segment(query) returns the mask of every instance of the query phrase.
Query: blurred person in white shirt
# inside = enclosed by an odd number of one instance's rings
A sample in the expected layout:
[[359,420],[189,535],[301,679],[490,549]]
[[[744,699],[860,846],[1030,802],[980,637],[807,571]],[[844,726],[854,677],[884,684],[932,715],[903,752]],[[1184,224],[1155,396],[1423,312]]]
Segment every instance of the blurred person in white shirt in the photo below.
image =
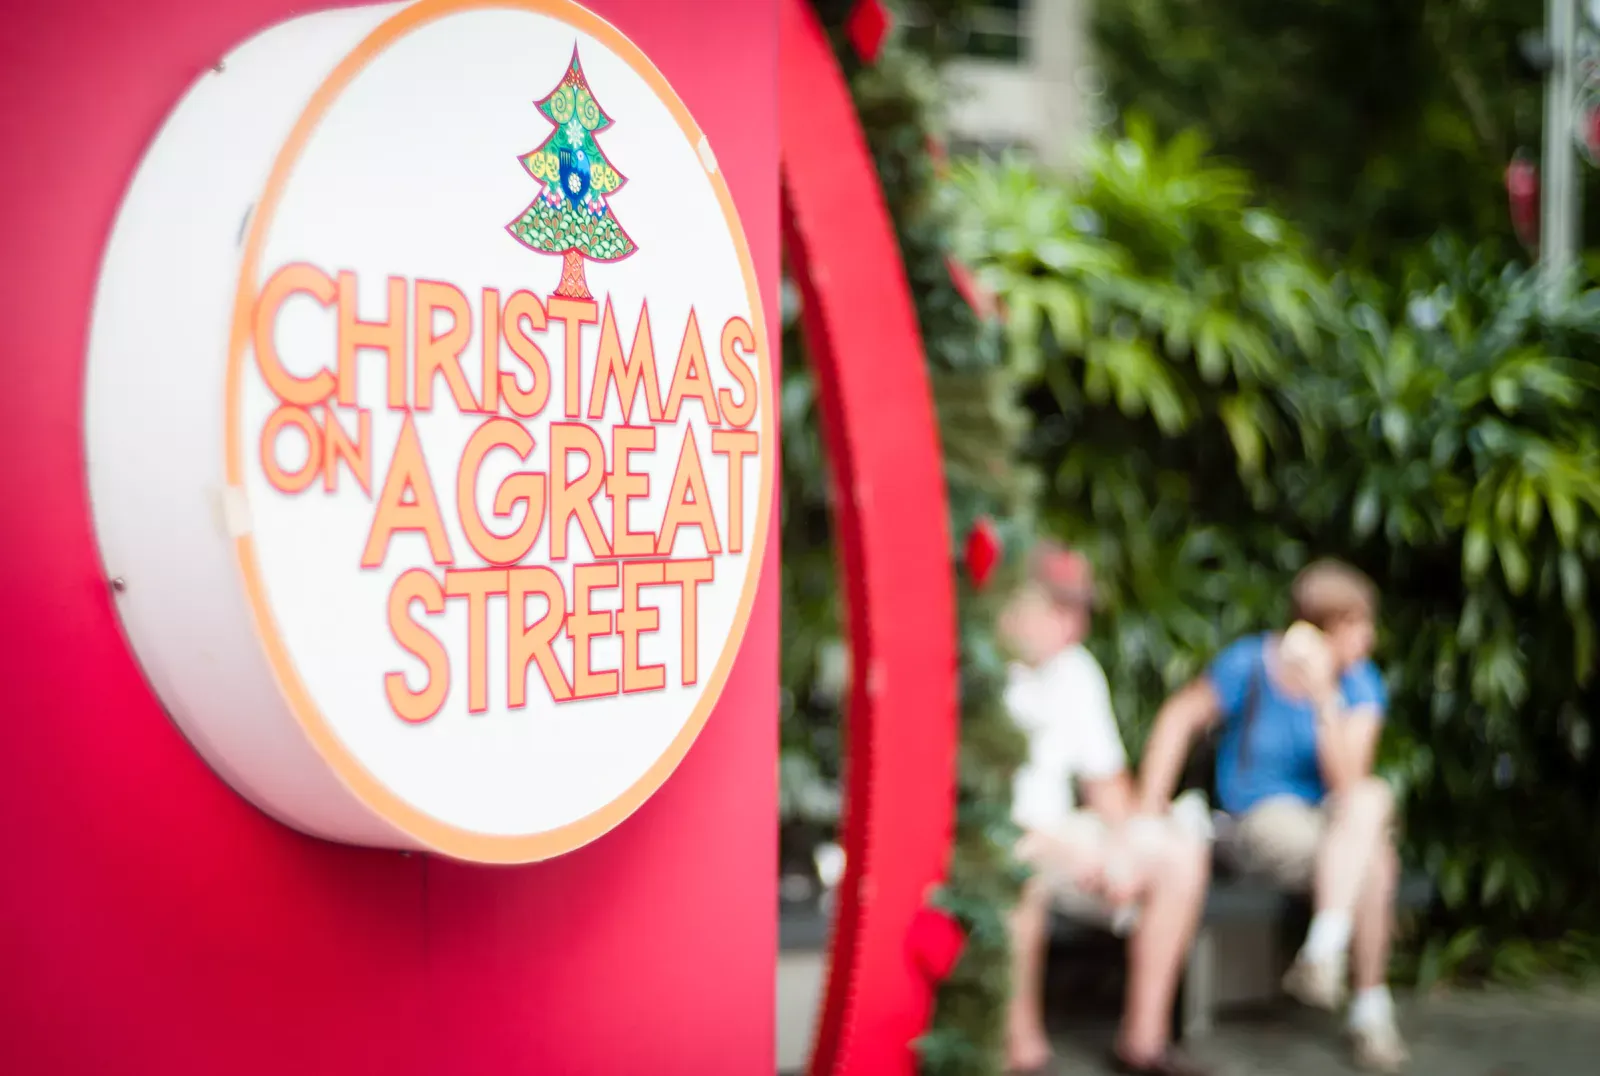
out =
[[[1043,1017],[1043,975],[1051,909],[1127,932],[1129,965],[1123,1017],[1111,1060],[1117,1072],[1162,1076],[1200,1076],[1206,1071],[1174,1050],[1169,1039],[1176,987],[1205,900],[1211,854],[1203,823],[1181,809],[1156,817],[1138,814],[1135,787],[1113,713],[1105,673],[1082,643],[1089,631],[1093,594],[1092,571],[1083,555],[1047,543],[1036,550],[1027,582],[1008,604],[999,628],[1014,657],[1006,694],[1007,709],[1028,740],[1028,759],[1015,776],[1012,816],[1023,832],[1015,852],[1032,870],[1012,917],[1013,987],[1007,1026],[1008,1061],[1013,1073],[1052,1073],[1053,1056]],[[1075,803],[1075,781],[1086,802]]]

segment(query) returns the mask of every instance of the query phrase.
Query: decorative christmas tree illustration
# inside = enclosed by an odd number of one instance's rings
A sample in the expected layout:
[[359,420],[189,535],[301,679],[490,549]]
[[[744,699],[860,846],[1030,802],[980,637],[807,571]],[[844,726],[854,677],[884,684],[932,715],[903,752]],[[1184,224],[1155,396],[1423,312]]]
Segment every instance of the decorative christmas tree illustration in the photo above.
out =
[[519,158],[529,173],[543,184],[542,192],[507,229],[522,244],[538,252],[563,255],[561,278],[556,294],[575,298],[592,298],[586,284],[584,261],[615,262],[632,254],[638,248],[612,214],[607,198],[627,182],[601,152],[595,137],[613,124],[611,118],[603,112],[588,85],[576,48],[561,83],[536,106],[555,129],[539,147]]

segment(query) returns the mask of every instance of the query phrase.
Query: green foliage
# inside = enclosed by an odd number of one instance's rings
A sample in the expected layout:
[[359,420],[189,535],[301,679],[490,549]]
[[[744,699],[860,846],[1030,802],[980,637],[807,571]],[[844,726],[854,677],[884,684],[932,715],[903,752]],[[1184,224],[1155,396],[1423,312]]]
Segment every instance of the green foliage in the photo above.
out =
[[840,711],[846,675],[841,602],[832,545],[831,520],[832,490],[820,433],[816,388],[806,356],[797,318],[787,318],[782,342],[783,382],[780,397],[782,439],[780,497],[782,620],[780,727],[782,749],[780,814],[786,823],[804,823],[827,830],[837,821],[838,783],[842,773]]
[[597,261],[616,261],[637,249],[632,240],[621,228],[609,210],[602,213],[576,208],[564,199],[553,205],[542,197],[535,200],[511,226],[514,235],[532,249],[554,253],[576,250]]
[[[900,244],[923,339],[945,454],[954,573],[966,534],[981,515],[996,519],[1014,567],[1030,536],[1033,486],[1015,460],[1026,422],[996,326],[983,323],[953,286],[947,262],[950,226],[948,209],[940,203],[928,149],[938,84],[928,55],[894,39],[874,66],[860,65],[839,32],[851,5],[833,0],[814,0],[818,13],[835,37]],[[1015,836],[1009,821],[1010,782],[1024,747],[1000,700],[1006,666],[993,636],[995,595],[1006,587],[1004,568],[986,593],[977,593],[962,579],[958,595],[961,721],[956,834],[947,881],[936,899],[959,918],[969,937],[962,959],[940,991],[931,1028],[918,1044],[924,1073],[934,1076],[996,1076],[1003,1071],[1003,1013],[1010,975],[1004,916],[1021,878],[1009,851]],[[817,789],[837,780],[839,771],[840,610],[828,531],[831,498],[818,431],[815,394],[797,325],[790,323],[784,338],[782,534],[783,565],[785,802],[794,817],[827,822]],[[972,5],[964,0],[934,0],[920,5],[934,24],[950,24]]]
[[[960,241],[1007,304],[1010,343],[1020,374],[1036,383],[1030,401],[1038,419],[1029,454],[1052,481],[1043,503],[1050,529],[1089,552],[1099,569],[1109,608],[1101,623],[1117,647],[1113,685],[1119,712],[1131,721],[1170,685],[1191,676],[1218,636],[1242,631],[1276,593],[1276,574],[1301,562],[1304,548],[1271,526],[1270,515],[1248,524],[1277,500],[1268,472],[1272,449],[1293,437],[1293,419],[1276,388],[1288,381],[1297,356],[1319,345],[1337,308],[1331,289],[1300,252],[1298,240],[1284,221],[1251,206],[1247,177],[1207,161],[1194,135],[1160,146],[1145,124],[1134,121],[1130,138],[1090,147],[1078,189],[1052,185],[1019,161],[963,167],[954,193],[969,211]],[[1142,745],[1142,722],[1124,729],[1131,749]]]
[[1442,229],[1477,236],[1503,258],[1515,252],[1502,176],[1515,150],[1539,145],[1541,86],[1537,77],[1520,67],[1517,35],[1541,27],[1543,5],[1532,0],[1210,0],[1101,0],[1093,8],[1092,33],[1111,99],[1120,107],[1147,112],[1166,135],[1201,126],[1227,156],[1245,163],[1273,201],[1346,263],[1394,268],[1396,258]]
[[1077,180],[1057,183],[1014,161],[962,166],[950,195],[968,213],[960,241],[1008,306],[1015,365],[1033,381],[1030,460],[1049,476],[1042,511],[1047,529],[1090,550],[1105,583],[1106,603],[1091,644],[1106,666],[1130,748],[1137,750],[1161,700],[1236,635],[1283,622],[1287,579],[1313,555],[1337,555],[1369,570],[1384,593],[1379,655],[1394,699],[1380,763],[1406,802],[1407,858],[1430,871],[1441,892],[1407,968],[1421,978],[1481,974],[1514,980],[1547,966],[1574,967],[1592,958],[1600,928],[1600,762],[1591,748],[1596,679],[1591,587],[1600,576],[1600,448],[1592,421],[1600,405],[1600,291],[1584,290],[1551,310],[1542,309],[1531,273],[1442,240],[1412,258],[1400,287],[1323,275],[1288,224],[1261,211],[1246,176],[1211,163],[1192,134],[1163,145],[1136,119],[1128,137],[1094,146]]

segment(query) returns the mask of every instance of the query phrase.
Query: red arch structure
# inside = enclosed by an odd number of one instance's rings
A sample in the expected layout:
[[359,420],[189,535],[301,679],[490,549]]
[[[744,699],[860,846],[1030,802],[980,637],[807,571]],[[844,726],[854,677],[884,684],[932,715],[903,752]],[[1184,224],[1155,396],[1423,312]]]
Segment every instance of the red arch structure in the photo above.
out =
[[954,600],[942,459],[916,314],[877,173],[829,41],[806,0],[783,0],[781,20],[780,124],[786,252],[804,298],[803,326],[817,377],[836,499],[835,524],[846,592],[853,679],[848,715],[847,782],[842,833],[847,865],[839,890],[828,985],[811,1062],[812,1076],[896,1076],[916,1069],[910,1042],[926,1028],[933,987],[916,967],[907,944],[916,913],[946,870],[953,828],[958,699]]

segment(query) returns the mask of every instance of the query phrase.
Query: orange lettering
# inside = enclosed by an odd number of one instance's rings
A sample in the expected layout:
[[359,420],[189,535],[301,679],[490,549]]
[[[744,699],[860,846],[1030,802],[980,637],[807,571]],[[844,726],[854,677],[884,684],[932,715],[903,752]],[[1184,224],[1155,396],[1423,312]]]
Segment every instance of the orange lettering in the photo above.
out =
[[700,400],[710,425],[721,424],[696,314],[691,308],[664,411],[665,422],[677,422],[682,402],[689,397]]
[[567,632],[572,641],[574,658],[573,699],[585,699],[617,694],[618,688],[618,673],[614,670],[592,670],[591,665],[591,644],[594,636],[610,634],[613,630],[613,613],[592,609],[592,592],[597,589],[615,589],[618,584],[618,566],[615,562],[577,566],[574,570],[574,584],[573,609],[566,622]]
[[[273,487],[286,494],[298,494],[307,488],[320,470],[323,452],[321,431],[312,416],[302,408],[284,403],[271,414],[264,425],[260,436],[259,451],[265,476]],[[283,470],[277,462],[277,450],[278,435],[288,425],[299,429],[307,440],[307,457],[299,469],[291,473]]]
[[386,321],[368,322],[359,319],[357,278],[353,271],[341,271],[338,275],[338,399],[340,404],[353,407],[358,404],[356,359],[359,349],[383,350],[387,355],[387,406],[394,410],[404,410],[406,405],[406,281],[399,277],[388,277],[388,310]]
[[[572,690],[552,649],[552,642],[561,629],[565,616],[565,593],[560,579],[549,567],[511,568],[508,579],[508,708],[520,708],[526,706],[526,679],[529,662],[536,661],[553,700],[560,702],[572,698]],[[531,629],[526,623],[526,599],[531,595],[540,595],[547,599],[547,611]]]
[[484,422],[472,435],[463,451],[457,474],[457,509],[463,530],[472,548],[489,564],[505,565],[520,561],[532,547],[543,525],[545,510],[546,478],[542,473],[518,471],[506,477],[496,491],[492,514],[500,518],[509,518],[515,505],[524,506],[524,519],[512,534],[505,536],[495,534],[486,527],[477,508],[477,479],[484,459],[494,448],[503,447],[513,450],[521,461],[526,461],[536,443],[522,424],[512,419],[497,417]]
[[[419,279],[415,284],[414,308],[415,324],[415,407],[420,410],[432,410],[433,384],[438,374],[442,372],[459,411],[464,413],[479,411],[479,405],[465,379],[459,360],[470,339],[472,328],[470,307],[466,296],[452,284]],[[434,334],[434,313],[439,310],[446,311],[452,319],[450,327],[441,335]]]
[[588,412],[590,420],[604,417],[606,391],[610,384],[616,383],[624,423],[628,423],[642,385],[647,413],[651,422],[662,422],[662,413],[647,303],[642,306],[632,346],[628,354],[624,357],[612,305],[608,297],[604,308],[595,376],[591,391]]
[[714,454],[727,457],[729,518],[727,530],[729,554],[742,553],[744,533],[743,496],[743,466],[745,456],[759,451],[759,434],[753,430],[712,430],[712,449]]
[[436,579],[424,569],[414,568],[401,574],[392,587],[388,607],[388,618],[392,633],[399,645],[425,665],[428,675],[425,686],[419,691],[410,691],[404,672],[389,672],[384,677],[386,695],[392,710],[399,718],[410,723],[426,722],[438,713],[447,695],[450,677],[447,651],[435,636],[411,617],[410,606],[415,601],[421,601],[427,613],[436,614],[444,609],[444,596]]
[[622,637],[621,685],[623,693],[659,690],[666,686],[666,674],[664,665],[640,665],[639,635],[659,631],[659,608],[639,606],[640,587],[661,585],[664,581],[664,564],[659,561],[632,561],[622,565],[622,609],[616,616],[616,630]]
[[657,555],[672,556],[679,528],[686,526],[696,526],[701,532],[707,554],[719,554],[722,550],[703,470],[692,432],[686,430],[656,548]]
[[[589,426],[565,423],[551,423],[551,444],[550,553],[550,560],[566,560],[569,521],[576,516],[591,551],[596,557],[611,556],[611,550],[592,503],[605,477],[604,446],[595,431]],[[568,480],[569,454],[581,452],[587,458],[587,469],[577,480]]]
[[363,567],[379,567],[386,557],[391,537],[397,531],[420,531],[426,536],[433,562],[440,565],[454,563],[437,500],[411,414],[407,413],[405,417],[361,562]]
[[499,366],[501,319],[499,291],[485,287],[482,291],[482,303],[481,378],[483,398],[482,405],[484,412],[492,414],[498,412],[500,404],[500,371]]
[[323,458],[323,483],[326,492],[336,492],[338,483],[338,465],[341,460],[345,462],[366,496],[371,497],[372,456],[371,451],[371,412],[365,409],[358,409],[358,437],[353,443],[345,432],[332,406],[325,406],[323,427],[325,450]]
[[545,354],[523,329],[521,322],[526,319],[531,330],[542,331],[547,327],[546,311],[536,296],[526,291],[517,291],[507,300],[501,319],[506,340],[512,351],[532,373],[533,387],[528,391],[521,390],[515,375],[509,371],[500,374],[501,391],[509,408],[519,417],[528,418],[537,416],[545,408],[550,392],[550,368]]
[[654,451],[656,435],[654,427],[614,426],[612,430],[612,469],[605,479],[606,492],[612,503],[612,554],[619,557],[648,556],[654,552],[654,536],[648,532],[633,532],[629,524],[630,503],[636,497],[649,496],[649,474],[632,472],[630,455],[635,451]]
[[709,558],[695,560],[671,561],[664,564],[664,583],[679,585],[681,590],[682,660],[682,684],[687,686],[698,683],[698,588],[700,584],[714,580],[714,562]]
[[755,348],[754,334],[749,324],[738,316],[728,319],[721,334],[720,353],[724,366],[739,384],[742,394],[742,402],[735,404],[731,391],[725,388],[717,392],[722,414],[733,427],[743,429],[753,420],[758,400],[756,378],[750,366],[734,345],[742,347],[745,352],[753,352]]
[[581,416],[580,334],[582,324],[595,324],[597,317],[597,304],[591,299],[580,300],[552,294],[547,305],[550,317],[562,321],[565,327],[564,347],[565,367],[565,416],[574,420]]
[[468,672],[469,676],[468,709],[469,713],[481,713],[487,710],[487,616],[488,599],[491,595],[507,593],[509,575],[505,569],[479,568],[480,569],[446,570],[444,592],[449,597],[466,597],[468,601]]
[[337,295],[333,281],[319,269],[302,262],[281,267],[268,280],[257,299],[253,329],[253,345],[258,367],[269,389],[283,402],[305,406],[320,402],[333,391],[335,382],[332,374],[324,367],[311,377],[301,378],[290,374],[283,366],[276,348],[275,331],[278,312],[288,298],[297,293],[308,294],[325,307],[333,303]]

